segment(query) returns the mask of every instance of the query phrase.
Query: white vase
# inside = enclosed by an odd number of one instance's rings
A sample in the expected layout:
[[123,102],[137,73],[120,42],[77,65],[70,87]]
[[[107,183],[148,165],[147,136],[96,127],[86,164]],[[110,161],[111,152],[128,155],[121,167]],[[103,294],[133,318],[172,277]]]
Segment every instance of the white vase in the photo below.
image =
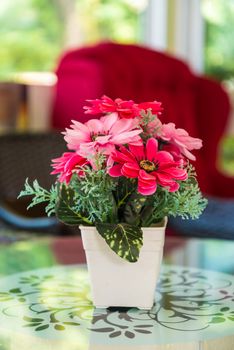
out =
[[85,251],[88,268],[91,284],[91,291],[94,305],[98,308],[115,307],[136,307],[140,309],[149,309],[153,306],[156,284],[159,274],[162,260],[165,235],[165,230],[167,222],[167,218],[165,218],[161,226],[142,228],[143,232],[143,245],[141,249],[138,261],[133,264],[121,258],[114,252],[110,248],[105,241],[97,231],[95,227],[85,226],[80,226],[83,244]]

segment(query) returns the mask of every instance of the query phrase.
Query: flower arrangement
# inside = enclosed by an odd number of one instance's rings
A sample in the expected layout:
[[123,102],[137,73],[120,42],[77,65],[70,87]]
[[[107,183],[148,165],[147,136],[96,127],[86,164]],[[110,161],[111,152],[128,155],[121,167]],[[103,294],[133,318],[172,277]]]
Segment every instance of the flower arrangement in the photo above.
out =
[[57,174],[57,180],[49,191],[42,188],[36,179],[31,186],[26,179],[24,190],[18,196],[33,196],[30,207],[42,202],[47,202],[46,211],[48,216],[54,214],[63,222],[69,225],[95,225],[99,233],[114,252],[128,261],[133,262],[137,261],[143,242],[142,227],[148,227],[161,222],[165,216],[180,216],[185,219],[190,218],[194,219],[199,217],[208,202],[201,194],[197,181],[194,166],[189,162],[195,160],[195,156],[191,151],[202,147],[202,140],[191,137],[184,129],[177,129],[174,123],[163,124],[160,119],[162,112],[161,103],[156,101],[137,104],[133,101],[126,101],[119,99],[113,100],[105,95],[101,99],[89,100],[89,106],[84,107],[87,114],[91,114],[97,116],[83,124],[77,121],[72,121],[72,126],[64,131],[64,138],[67,143],[68,152],[63,153],[61,157],[52,160],[53,174]]

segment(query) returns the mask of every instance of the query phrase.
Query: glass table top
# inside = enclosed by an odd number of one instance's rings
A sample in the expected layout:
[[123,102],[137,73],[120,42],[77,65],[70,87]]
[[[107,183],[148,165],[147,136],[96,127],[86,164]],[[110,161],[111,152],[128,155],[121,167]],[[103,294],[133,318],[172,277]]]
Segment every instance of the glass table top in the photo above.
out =
[[155,305],[150,311],[134,309],[94,309],[89,284],[89,277],[86,269],[84,251],[79,237],[40,237],[23,235],[21,241],[9,240],[0,245],[0,350],[19,349],[19,343],[22,349],[46,349],[93,350],[114,349],[118,350],[131,349],[147,350],[166,349],[214,349],[231,350],[234,346],[234,242],[227,241],[188,239],[167,237],[164,252],[164,260],[155,296]]

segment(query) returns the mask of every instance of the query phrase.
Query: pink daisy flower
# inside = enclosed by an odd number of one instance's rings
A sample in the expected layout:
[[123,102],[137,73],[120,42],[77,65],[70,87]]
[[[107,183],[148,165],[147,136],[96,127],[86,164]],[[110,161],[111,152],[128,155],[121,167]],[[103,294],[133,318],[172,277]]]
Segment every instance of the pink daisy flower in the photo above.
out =
[[73,152],[65,152],[61,157],[53,159],[52,162],[52,167],[55,169],[50,173],[53,174],[60,174],[58,178],[59,182],[64,182],[68,185],[70,181],[73,174],[75,173],[79,176],[83,176],[84,174],[81,168],[81,167],[86,165],[89,164],[88,161],[79,155]]
[[138,178],[138,192],[144,195],[150,195],[156,192],[157,188],[157,185],[168,188],[169,192],[173,192],[179,189],[179,185],[178,180],[183,181],[187,179],[188,175],[186,171],[180,167],[182,162],[178,161],[174,161],[173,156],[169,153],[165,151],[159,151],[157,139],[151,138],[146,142],[146,147],[142,146],[129,146],[129,151],[126,147],[122,147],[119,151],[114,151],[111,157],[115,163],[109,170],[110,176],[115,177],[124,176],[128,178]]
[[142,143],[141,139],[139,135],[142,131],[139,127],[137,129],[136,121],[132,119],[120,119],[117,113],[112,113],[99,119],[92,119],[84,124],[77,121],[73,121],[72,129],[66,129],[65,136],[64,138],[68,144],[68,148],[79,152],[83,157],[91,156],[91,157],[97,153],[101,153],[108,155],[114,150],[116,145],[131,144],[138,145]]
[[177,130],[174,123],[169,123],[167,124],[163,124],[160,131],[160,135],[159,135],[162,140],[166,141],[175,146],[178,147],[179,151],[189,159],[194,160],[196,160],[195,156],[193,155],[190,151],[194,149],[200,149],[202,146],[202,140],[198,138],[194,138],[190,136],[189,136],[188,132],[183,129],[179,128]]

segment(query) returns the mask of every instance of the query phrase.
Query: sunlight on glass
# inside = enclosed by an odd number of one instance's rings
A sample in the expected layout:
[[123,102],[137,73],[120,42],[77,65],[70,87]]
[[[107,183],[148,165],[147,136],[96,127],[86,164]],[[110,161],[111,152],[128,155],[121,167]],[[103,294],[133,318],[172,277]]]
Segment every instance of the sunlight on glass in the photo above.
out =
[[8,246],[2,246],[0,249],[0,276],[1,274],[5,275],[27,270],[31,270],[40,267],[45,267],[55,265],[56,259],[53,254],[48,243],[44,242],[38,242],[34,244],[25,242],[17,242],[16,244],[12,244]]

